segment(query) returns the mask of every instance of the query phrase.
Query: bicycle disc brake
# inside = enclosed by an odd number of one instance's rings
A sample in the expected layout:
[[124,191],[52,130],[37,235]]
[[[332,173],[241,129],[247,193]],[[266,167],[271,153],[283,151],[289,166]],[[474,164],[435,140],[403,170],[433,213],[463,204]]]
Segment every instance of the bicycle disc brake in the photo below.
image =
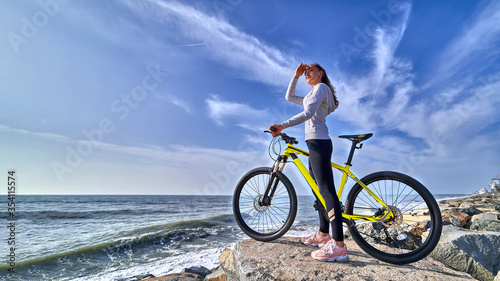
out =
[[265,212],[268,208],[268,206],[262,204],[262,201],[264,196],[261,194],[257,196],[254,199],[253,206],[254,204],[254,209],[258,211],[259,212]]
[[398,227],[402,224],[403,220],[403,216],[401,212],[397,207],[391,205],[387,206],[390,208],[394,216],[395,217],[391,219],[383,222],[381,223],[388,228],[394,228]]

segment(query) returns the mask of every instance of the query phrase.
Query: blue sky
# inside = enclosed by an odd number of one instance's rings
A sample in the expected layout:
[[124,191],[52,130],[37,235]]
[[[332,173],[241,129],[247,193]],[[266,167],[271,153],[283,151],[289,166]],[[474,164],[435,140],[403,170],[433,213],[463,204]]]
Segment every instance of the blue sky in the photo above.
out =
[[[20,194],[231,194],[238,179],[250,168],[272,165],[266,150],[271,137],[262,132],[271,124],[282,122],[301,111],[300,107],[284,100],[285,91],[297,65],[315,62],[322,64],[336,88],[340,106],[327,120],[334,143],[334,162],[345,163],[349,144],[337,138],[340,134],[375,133],[356,154],[352,170],[360,177],[379,170],[395,170],[411,174],[435,193],[469,193],[486,186],[500,171],[500,1],[250,1],[246,0],[194,1],[139,0],[81,1],[43,0],[38,1],[5,1],[1,10],[0,71],[0,171],[17,170]],[[298,193],[308,192],[293,167],[284,170],[295,180]],[[299,138],[304,149],[302,125],[285,131]],[[305,95],[310,88],[301,78],[297,92]]]

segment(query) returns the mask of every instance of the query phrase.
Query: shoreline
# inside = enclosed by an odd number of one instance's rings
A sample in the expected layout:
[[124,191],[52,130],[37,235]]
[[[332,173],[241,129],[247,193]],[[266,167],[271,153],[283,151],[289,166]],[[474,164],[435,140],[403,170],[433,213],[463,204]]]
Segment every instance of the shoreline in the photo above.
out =
[[[481,194],[477,193],[467,194],[467,195],[452,197],[452,196],[436,200],[439,206],[443,219],[443,227],[446,225],[458,225],[460,228],[466,225],[465,230],[469,230],[472,225],[470,221],[475,216],[469,216],[468,221],[469,219],[469,225],[468,225],[462,221],[457,223],[455,219],[450,219],[453,215],[449,215],[450,209],[458,212],[457,209],[467,212],[467,208],[474,208],[481,211],[483,213],[487,213],[491,211],[495,211],[495,209],[490,207],[486,208],[484,204],[475,203],[471,205],[470,201],[474,202],[479,201],[487,203],[493,203],[498,202],[500,207],[500,193],[489,193]],[[174,273],[154,278],[144,279],[148,281],[161,280],[166,277],[171,276],[178,276],[195,269],[200,269],[200,266],[195,265],[188,268],[186,268],[180,273]],[[213,269],[201,268],[205,273],[210,272],[212,273],[219,272],[221,267],[219,262],[219,266]],[[206,279],[205,276],[199,276],[205,279],[188,279],[191,280],[220,280],[218,279]],[[450,266],[442,261],[437,260],[444,263],[445,265]],[[458,208],[463,204],[463,208]],[[500,209],[498,214],[500,218]],[[481,232],[478,230],[474,232]]]
[[[439,204],[443,203],[444,201],[455,200],[459,200],[469,198],[478,195],[487,195],[491,193],[488,193],[482,194],[475,192],[477,193],[464,194],[466,195],[460,196],[455,197],[443,198],[435,201]],[[494,194],[496,193],[492,193],[490,194]]]

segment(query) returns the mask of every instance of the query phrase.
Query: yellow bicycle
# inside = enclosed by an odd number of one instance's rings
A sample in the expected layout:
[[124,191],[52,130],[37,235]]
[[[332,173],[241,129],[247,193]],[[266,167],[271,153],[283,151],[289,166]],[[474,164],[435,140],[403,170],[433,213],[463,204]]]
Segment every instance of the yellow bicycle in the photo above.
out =
[[[355,150],[362,147],[362,143],[373,135],[369,134],[338,136],[352,142],[350,151],[345,167],[331,162],[332,167],[343,173],[337,193],[340,199],[349,177],[356,182],[349,192],[345,203],[342,207],[342,218],[348,229],[351,237],[363,250],[375,258],[392,264],[404,264],[417,261],[425,257],[435,248],[441,236],[442,220],[438,205],[430,192],[417,180],[405,174],[389,171],[378,172],[365,176],[361,180],[350,171],[351,163]],[[297,198],[295,190],[291,182],[283,172],[286,163],[293,162],[310,186],[314,194],[323,205],[318,207],[326,213],[325,203],[316,183],[297,155],[309,157],[309,153],[294,146],[299,141],[281,132],[273,138],[269,147],[269,153],[275,162],[273,166],[256,168],[246,173],[237,184],[233,197],[233,212],[238,225],[248,236],[260,241],[270,241],[278,238],[285,234],[293,224],[297,210]],[[281,142],[286,143],[286,149],[281,153]]]

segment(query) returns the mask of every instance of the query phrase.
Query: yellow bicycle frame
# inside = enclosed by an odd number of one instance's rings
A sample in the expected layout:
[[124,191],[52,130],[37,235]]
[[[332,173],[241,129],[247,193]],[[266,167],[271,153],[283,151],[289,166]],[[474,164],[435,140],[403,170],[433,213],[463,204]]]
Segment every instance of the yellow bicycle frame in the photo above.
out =
[[[394,216],[391,210],[385,202],[383,201],[374,193],[350,171],[350,165],[341,166],[332,162],[331,166],[343,173],[337,193],[338,198],[341,198],[342,193],[348,177],[352,178],[357,183],[364,189],[379,203],[384,207],[384,213],[380,216],[366,215],[356,214],[350,215],[343,213],[342,217],[348,220],[362,220],[376,222],[382,222],[388,219],[392,219]],[[317,185],[310,174],[296,154],[300,154],[309,158],[309,153],[296,147],[288,143],[283,155],[286,157],[290,157],[310,186],[314,193],[321,202],[323,206],[327,209],[323,198],[320,193]],[[280,170],[283,171],[286,161],[284,161]],[[275,171],[279,168],[276,164]]]

